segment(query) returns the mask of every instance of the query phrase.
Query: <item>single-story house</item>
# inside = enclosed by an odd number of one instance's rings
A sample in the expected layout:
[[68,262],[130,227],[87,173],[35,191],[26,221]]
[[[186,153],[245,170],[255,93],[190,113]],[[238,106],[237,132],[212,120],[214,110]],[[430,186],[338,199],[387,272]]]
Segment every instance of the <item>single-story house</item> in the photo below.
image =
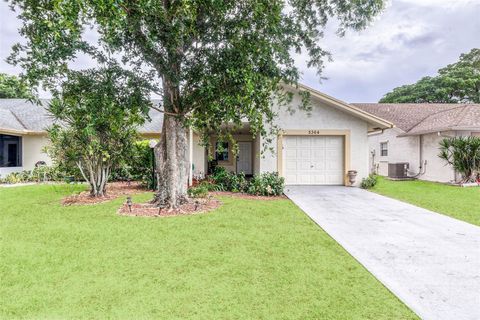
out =
[[[301,99],[298,90],[308,90],[311,95],[312,110],[308,112],[298,109],[294,112],[272,105],[278,110],[277,124],[283,131],[271,141],[263,137],[253,137],[249,130],[248,122],[234,135],[240,150],[235,158],[227,142],[213,152],[217,164],[235,172],[243,172],[247,175],[276,171],[285,178],[286,184],[309,184],[348,185],[347,171],[355,169],[358,173],[356,185],[369,174],[369,156],[368,133],[392,128],[392,123],[355,106],[346,103],[301,84],[298,89],[287,87],[285,89],[294,93],[292,105],[299,105]],[[43,108],[22,100],[4,99],[0,101],[0,176],[13,171],[32,169],[37,161],[44,161],[48,164],[52,161],[42,151],[48,143],[45,128],[51,124],[52,120]],[[196,133],[191,131],[189,137],[191,170],[190,177],[203,176],[207,171],[209,163],[206,149],[199,144],[200,138]],[[139,130],[142,136],[150,139],[159,138],[163,117],[162,113],[151,111],[152,122],[148,123]],[[212,133],[211,144],[214,148],[218,147],[216,136]],[[268,142],[267,148],[274,151],[261,152]]]
[[451,166],[439,157],[439,143],[446,137],[473,136],[480,136],[480,104],[445,104],[427,103],[410,104],[354,103],[353,105],[367,112],[387,120],[394,124],[394,128],[384,129],[369,133],[370,163],[371,170],[381,175],[388,176],[388,163],[409,163],[409,175],[425,180],[440,182],[457,182],[460,177]]

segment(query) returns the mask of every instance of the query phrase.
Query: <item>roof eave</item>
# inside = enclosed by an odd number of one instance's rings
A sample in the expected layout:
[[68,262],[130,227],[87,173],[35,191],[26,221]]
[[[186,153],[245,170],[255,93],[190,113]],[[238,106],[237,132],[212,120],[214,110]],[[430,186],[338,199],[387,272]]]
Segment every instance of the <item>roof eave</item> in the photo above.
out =
[[428,130],[424,130],[409,132],[407,132],[403,134],[398,135],[398,137],[418,136],[421,135],[422,135],[435,133],[449,131],[453,131],[456,129],[449,127],[445,127],[443,128],[437,128]]
[[20,130],[5,128],[0,128],[0,133],[18,135],[42,135],[46,134],[46,131],[42,131],[24,130]]

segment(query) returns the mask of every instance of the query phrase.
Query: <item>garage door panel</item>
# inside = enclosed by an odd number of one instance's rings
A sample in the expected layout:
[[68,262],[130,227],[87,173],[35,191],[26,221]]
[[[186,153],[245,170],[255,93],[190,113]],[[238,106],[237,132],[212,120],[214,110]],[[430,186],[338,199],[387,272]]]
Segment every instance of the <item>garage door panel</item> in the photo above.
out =
[[326,148],[333,149],[341,149],[343,146],[343,139],[340,137],[330,137],[330,139],[326,139]]
[[326,184],[326,180],[325,175],[315,175],[314,174],[312,183],[315,184]]
[[326,165],[325,161],[314,161],[312,162],[313,168],[316,171],[324,171],[326,169]]
[[287,160],[286,163],[286,168],[288,172],[289,170],[289,172],[297,170],[297,162],[295,161]]
[[284,171],[285,180],[286,184],[335,184],[342,185],[344,178],[344,163],[343,137],[339,136],[285,136],[283,142],[285,160]]
[[298,158],[297,154],[297,150],[295,149],[286,149],[285,155],[286,159],[296,159]]
[[311,157],[311,149],[304,149],[302,148],[297,150],[297,154],[300,158],[305,159],[310,159]]
[[325,148],[326,143],[326,139],[323,137],[311,137],[312,139],[312,147],[317,148]]
[[317,160],[325,160],[326,156],[326,153],[324,149],[313,149],[312,152],[312,156]]
[[343,162],[338,162],[328,161],[327,160],[325,169],[328,171],[333,171],[337,172],[342,171],[343,167]]
[[297,183],[302,184],[311,184],[311,176],[307,174],[299,174],[297,177]]
[[326,184],[343,184],[343,178],[339,175],[340,173],[338,172],[334,174],[327,174],[326,177]]
[[283,141],[284,147],[288,148],[291,147],[295,147],[297,145],[297,141],[296,137],[292,137],[292,139],[286,139]]
[[308,171],[310,170],[312,165],[310,161],[305,160],[301,160],[297,162],[297,170],[300,171]]

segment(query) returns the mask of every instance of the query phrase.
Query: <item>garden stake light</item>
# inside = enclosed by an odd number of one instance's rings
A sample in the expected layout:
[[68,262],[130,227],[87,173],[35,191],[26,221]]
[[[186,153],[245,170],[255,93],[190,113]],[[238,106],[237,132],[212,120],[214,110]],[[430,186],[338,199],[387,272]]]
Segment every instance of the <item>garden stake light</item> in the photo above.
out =
[[129,195],[127,198],[127,202],[126,203],[129,209],[129,212],[132,212],[131,208],[132,206],[132,199]]

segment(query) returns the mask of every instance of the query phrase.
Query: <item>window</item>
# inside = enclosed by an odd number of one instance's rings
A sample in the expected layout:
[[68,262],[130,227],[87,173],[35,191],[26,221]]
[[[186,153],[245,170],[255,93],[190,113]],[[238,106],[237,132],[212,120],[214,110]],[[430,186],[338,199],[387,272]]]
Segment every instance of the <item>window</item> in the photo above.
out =
[[228,161],[229,159],[229,155],[228,142],[217,142],[216,145],[216,151],[215,155],[216,155],[215,159],[218,161]]
[[380,143],[380,155],[383,156],[388,156],[388,142],[384,142]]
[[22,142],[22,138],[17,136],[5,135],[0,134],[0,167],[18,167],[23,166],[21,162],[22,156],[21,152],[22,150],[21,144]]

